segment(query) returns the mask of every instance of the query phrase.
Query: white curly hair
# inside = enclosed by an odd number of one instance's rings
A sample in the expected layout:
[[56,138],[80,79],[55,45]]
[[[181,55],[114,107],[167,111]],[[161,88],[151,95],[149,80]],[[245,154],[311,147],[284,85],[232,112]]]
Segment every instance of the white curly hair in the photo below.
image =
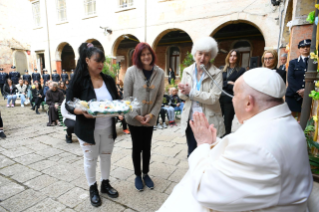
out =
[[194,42],[191,52],[191,53],[195,59],[195,55],[197,51],[210,52],[211,54],[211,58],[209,59],[215,59],[216,55],[217,57],[218,49],[218,45],[214,38],[210,37],[203,37]]

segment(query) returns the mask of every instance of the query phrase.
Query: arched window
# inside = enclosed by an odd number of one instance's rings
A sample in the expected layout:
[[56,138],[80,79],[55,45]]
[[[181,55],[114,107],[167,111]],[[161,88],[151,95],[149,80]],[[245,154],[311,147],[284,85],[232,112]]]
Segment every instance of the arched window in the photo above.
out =
[[174,72],[176,76],[178,76],[180,72],[180,51],[178,47],[170,47],[169,54],[169,63],[168,63],[169,65],[167,69],[168,71],[170,67],[171,68]]
[[25,53],[21,51],[16,51],[15,55],[16,71],[20,72],[22,75],[24,72],[24,70],[28,69],[27,63],[27,59]]

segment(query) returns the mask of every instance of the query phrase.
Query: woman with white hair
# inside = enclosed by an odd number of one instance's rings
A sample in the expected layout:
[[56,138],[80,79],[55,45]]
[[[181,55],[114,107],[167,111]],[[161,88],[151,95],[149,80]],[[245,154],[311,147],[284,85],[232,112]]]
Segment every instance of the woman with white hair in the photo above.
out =
[[214,124],[214,126],[217,130],[217,136],[220,137],[225,134],[225,130],[219,100],[221,92],[207,75],[199,66],[204,65],[206,69],[218,84],[222,87],[223,80],[222,71],[214,66],[211,62],[217,55],[218,51],[217,42],[211,37],[203,37],[196,41],[193,45],[191,52],[195,61],[195,63],[184,69],[182,80],[178,86],[179,88],[179,97],[185,101],[184,108],[182,113],[181,122],[182,130],[185,131],[188,147],[188,157],[197,146],[192,130],[188,122],[193,119],[193,112],[200,112],[204,113],[210,124]]

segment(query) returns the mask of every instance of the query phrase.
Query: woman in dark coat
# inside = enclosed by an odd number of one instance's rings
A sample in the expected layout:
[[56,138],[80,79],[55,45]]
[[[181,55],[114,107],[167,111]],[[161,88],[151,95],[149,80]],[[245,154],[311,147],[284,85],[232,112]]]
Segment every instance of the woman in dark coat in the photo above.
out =
[[43,101],[44,99],[43,90],[41,86],[41,84],[36,81],[34,83],[34,89],[33,87],[31,91],[32,93],[32,101],[30,102],[34,102],[34,106],[33,104],[31,110],[36,110],[36,114],[41,114],[38,111],[38,109],[40,105]]
[[[235,81],[245,72],[245,69],[239,66],[239,62],[240,54],[237,50],[230,50],[225,60],[226,65],[224,66],[223,71],[223,90],[232,95],[233,95],[233,89]],[[222,93],[219,99],[223,115],[225,127],[225,131],[226,131],[224,136],[231,133],[232,122],[234,117],[235,112],[234,109],[232,102],[232,98],[231,98],[223,93]]]
[[49,110],[48,112],[49,118],[49,122],[47,125],[47,126],[51,126],[56,125],[59,123],[59,118],[58,109],[61,105],[64,99],[64,95],[62,91],[59,88],[58,90],[58,85],[56,82],[52,82],[52,88],[46,92],[46,102],[49,106]]

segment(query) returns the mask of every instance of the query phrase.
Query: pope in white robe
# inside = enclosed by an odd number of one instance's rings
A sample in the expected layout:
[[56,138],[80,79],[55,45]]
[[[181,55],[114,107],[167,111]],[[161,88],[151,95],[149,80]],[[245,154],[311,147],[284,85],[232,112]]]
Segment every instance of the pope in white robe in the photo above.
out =
[[189,157],[189,170],[180,182],[174,189],[169,197],[157,212],[192,212],[237,211],[307,212],[307,199],[311,193],[313,180],[308,159],[307,146],[304,134],[300,126],[292,116],[287,104],[282,99],[285,93],[285,84],[279,75],[270,69],[258,68],[249,71],[236,81],[234,88],[234,95],[233,102],[237,118],[243,125],[235,132],[221,139],[216,138],[216,129],[209,125],[203,113],[195,113],[190,124],[194,133],[198,146]]

